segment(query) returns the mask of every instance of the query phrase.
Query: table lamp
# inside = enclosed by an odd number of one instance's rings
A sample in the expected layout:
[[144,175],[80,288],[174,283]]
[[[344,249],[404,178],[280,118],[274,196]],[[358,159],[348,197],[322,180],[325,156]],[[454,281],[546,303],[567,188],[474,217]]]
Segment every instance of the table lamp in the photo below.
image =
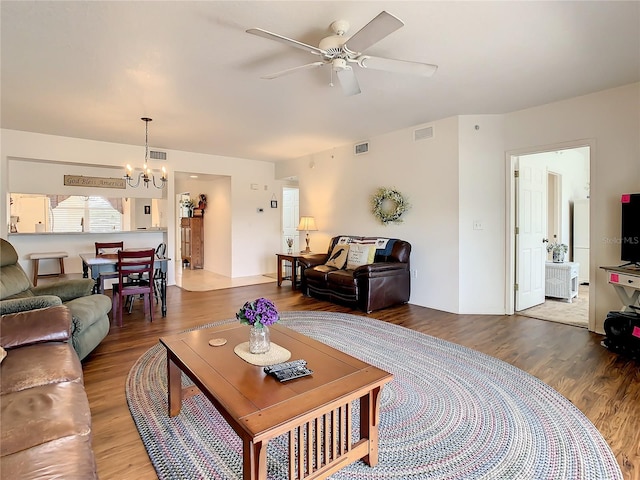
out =
[[301,216],[299,224],[297,228],[298,231],[306,231],[306,248],[302,253],[309,253],[311,252],[309,244],[310,244],[309,231],[316,231],[318,230],[316,226],[315,218],[311,216]]

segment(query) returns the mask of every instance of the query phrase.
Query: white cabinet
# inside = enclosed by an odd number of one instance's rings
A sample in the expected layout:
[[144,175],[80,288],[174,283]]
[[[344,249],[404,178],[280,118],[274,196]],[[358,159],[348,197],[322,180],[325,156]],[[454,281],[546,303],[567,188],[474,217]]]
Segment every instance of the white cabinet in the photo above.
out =
[[570,304],[572,299],[578,295],[578,283],[579,273],[581,269],[579,264],[574,262],[566,262],[562,263],[546,262],[545,267],[545,296],[550,297],[561,298],[567,300]]
[[580,270],[578,280],[580,284],[589,282],[589,217],[589,198],[582,200],[575,200],[573,207],[573,261],[580,264]]

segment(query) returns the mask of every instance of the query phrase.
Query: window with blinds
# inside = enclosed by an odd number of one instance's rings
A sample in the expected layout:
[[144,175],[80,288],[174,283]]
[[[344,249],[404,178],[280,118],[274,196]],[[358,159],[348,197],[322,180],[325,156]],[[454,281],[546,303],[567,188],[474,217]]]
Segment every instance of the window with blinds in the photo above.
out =
[[98,196],[71,196],[59,202],[54,208],[50,208],[50,219],[53,232],[109,232],[122,230],[123,216],[112,204],[108,199]]

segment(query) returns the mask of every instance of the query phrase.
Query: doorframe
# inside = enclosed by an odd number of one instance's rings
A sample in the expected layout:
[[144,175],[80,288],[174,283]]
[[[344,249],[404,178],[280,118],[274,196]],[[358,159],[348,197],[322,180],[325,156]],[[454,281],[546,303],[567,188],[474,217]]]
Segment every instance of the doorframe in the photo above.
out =
[[[589,147],[589,165],[590,199],[594,198],[593,192],[597,192],[598,176],[596,170],[596,139],[584,139],[545,145],[509,150],[505,151],[505,163],[506,167],[505,184],[506,199],[505,218],[505,252],[506,256],[505,263],[505,313],[512,316],[515,312],[515,297],[514,293],[516,244],[515,239],[516,200],[515,177],[515,171],[516,157],[532,154],[572,149],[583,147]],[[591,247],[593,236],[592,207],[589,211],[590,226],[589,273],[589,331],[595,331],[595,296],[594,271],[595,267],[594,252]]]

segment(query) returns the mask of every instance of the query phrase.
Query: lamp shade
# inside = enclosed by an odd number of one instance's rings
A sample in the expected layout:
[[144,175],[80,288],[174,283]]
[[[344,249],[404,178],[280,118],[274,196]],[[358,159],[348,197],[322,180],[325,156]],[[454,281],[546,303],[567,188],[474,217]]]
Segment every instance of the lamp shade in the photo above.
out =
[[316,231],[318,230],[316,226],[315,219],[314,217],[310,216],[302,216],[300,219],[299,224],[297,228],[298,231]]

